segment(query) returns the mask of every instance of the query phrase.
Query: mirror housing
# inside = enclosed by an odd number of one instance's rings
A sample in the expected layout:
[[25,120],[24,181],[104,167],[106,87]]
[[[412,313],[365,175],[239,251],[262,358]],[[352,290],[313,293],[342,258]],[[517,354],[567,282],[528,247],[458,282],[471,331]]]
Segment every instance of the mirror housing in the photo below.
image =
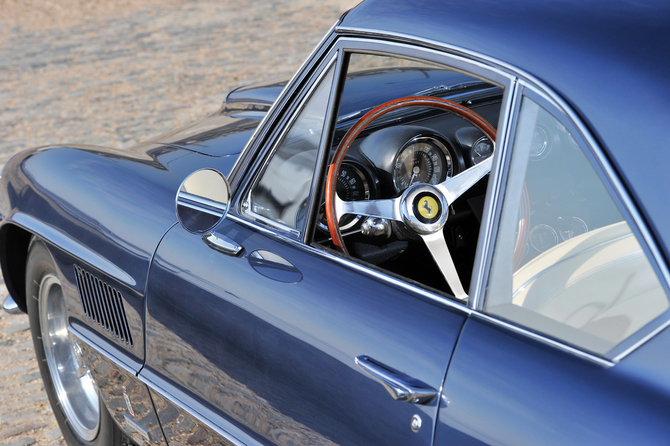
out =
[[210,230],[216,226],[227,214],[230,202],[230,186],[224,175],[213,169],[206,168],[194,172],[183,181],[176,196],[175,210],[179,222],[187,231],[195,233],[202,233]]

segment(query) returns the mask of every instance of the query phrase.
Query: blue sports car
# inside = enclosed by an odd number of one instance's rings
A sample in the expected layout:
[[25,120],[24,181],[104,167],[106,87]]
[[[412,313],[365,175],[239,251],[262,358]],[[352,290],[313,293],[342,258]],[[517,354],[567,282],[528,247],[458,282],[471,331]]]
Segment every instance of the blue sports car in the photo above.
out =
[[71,446],[300,445],[646,445],[670,443],[670,272],[669,152],[662,147],[670,122],[670,6],[667,2],[587,1],[556,2],[463,0],[368,0],[342,16],[290,81],[253,85],[232,91],[217,114],[124,151],[91,146],[50,146],[19,153],[5,166],[0,179],[0,262],[10,295],[5,310],[27,312],[45,387],[65,439]]

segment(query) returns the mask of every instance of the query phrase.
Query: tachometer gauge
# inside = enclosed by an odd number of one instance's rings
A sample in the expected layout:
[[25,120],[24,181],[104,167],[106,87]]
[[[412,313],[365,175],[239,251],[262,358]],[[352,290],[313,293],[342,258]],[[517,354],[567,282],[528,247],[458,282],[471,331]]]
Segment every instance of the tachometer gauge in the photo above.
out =
[[[353,201],[366,200],[370,198],[370,189],[368,181],[360,168],[351,163],[343,162],[337,178],[336,192],[339,198],[345,201]],[[344,231],[352,227],[360,220],[361,216],[349,215],[345,215],[340,217],[340,230]],[[325,205],[322,204],[319,211],[318,222],[319,228],[328,232],[327,220],[325,212]]]
[[486,136],[482,136],[482,137],[476,140],[472,147],[471,154],[472,163],[476,164],[480,163],[490,157],[493,153],[494,146],[492,142]]
[[413,184],[420,183],[437,184],[452,176],[452,158],[448,150],[443,143],[432,137],[416,137],[406,143],[396,157],[393,170],[393,180],[397,191],[401,192]]

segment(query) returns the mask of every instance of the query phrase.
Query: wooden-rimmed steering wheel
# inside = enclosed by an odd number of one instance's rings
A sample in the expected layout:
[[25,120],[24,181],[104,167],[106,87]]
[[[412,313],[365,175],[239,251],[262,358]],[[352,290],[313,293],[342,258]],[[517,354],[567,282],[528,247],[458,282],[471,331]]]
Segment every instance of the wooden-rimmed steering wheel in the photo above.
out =
[[375,120],[389,113],[408,107],[428,107],[451,112],[464,119],[480,130],[495,144],[496,130],[483,118],[475,112],[456,103],[445,99],[421,96],[402,98],[386,102],[369,111],[352,126],[341,141],[328,172],[325,195],[325,207],[329,231],[336,248],[347,255],[347,251],[339,227],[339,217],[345,214],[361,215],[399,221],[415,231],[424,241],[456,298],[463,300],[467,298],[445,240],[442,229],[448,217],[448,209],[454,201],[491,171],[492,157],[437,185],[415,184],[403,191],[399,197],[392,199],[357,201],[343,201],[336,194],[337,175],[347,152],[360,133]]

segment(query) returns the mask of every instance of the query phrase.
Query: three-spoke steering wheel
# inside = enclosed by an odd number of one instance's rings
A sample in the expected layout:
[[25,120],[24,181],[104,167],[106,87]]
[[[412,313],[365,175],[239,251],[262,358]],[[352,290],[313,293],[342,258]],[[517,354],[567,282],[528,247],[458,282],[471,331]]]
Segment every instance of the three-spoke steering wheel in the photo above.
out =
[[496,139],[496,131],[486,120],[476,113],[454,102],[439,98],[416,96],[393,100],[380,105],[361,117],[349,130],[340,143],[328,172],[325,195],[325,204],[328,227],[334,244],[343,253],[347,253],[339,227],[339,218],[345,214],[362,215],[401,222],[414,231],[423,239],[454,295],[457,299],[464,300],[468,297],[463,287],[445,240],[442,230],[447,220],[451,204],[464,193],[491,171],[492,157],[437,185],[425,184],[414,184],[403,191],[399,197],[392,199],[361,201],[343,201],[336,194],[337,176],[346,153],[359,134],[372,122],[382,116],[397,110],[409,107],[426,107],[449,111],[466,120],[485,134],[494,143]]

